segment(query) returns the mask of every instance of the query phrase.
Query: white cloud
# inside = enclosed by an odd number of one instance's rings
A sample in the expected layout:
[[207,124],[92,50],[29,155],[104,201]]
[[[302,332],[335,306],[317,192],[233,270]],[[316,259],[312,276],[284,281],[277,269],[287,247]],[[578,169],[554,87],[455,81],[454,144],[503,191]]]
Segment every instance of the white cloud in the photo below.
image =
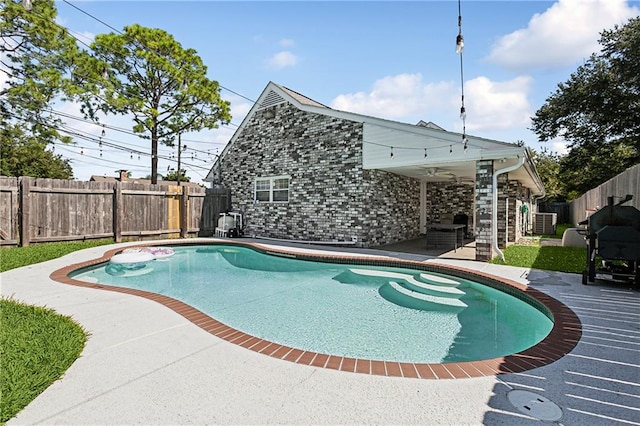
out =
[[288,67],[294,66],[298,63],[298,59],[296,55],[289,51],[282,51],[277,53],[267,60],[267,64],[270,68],[277,69],[282,69]]
[[331,108],[368,115],[392,119],[400,119],[415,116],[420,116],[424,117],[427,112],[432,111],[443,106],[443,98],[449,104],[454,88],[453,83],[447,82],[431,83],[427,84],[422,81],[422,74],[401,74],[393,76],[387,76],[375,82],[372,91],[368,93],[361,92],[339,95],[331,103]]
[[279,45],[284,48],[290,47],[295,45],[295,44],[294,40],[290,39],[282,39],[279,41]]
[[[422,74],[403,74],[385,77],[375,82],[372,91],[338,95],[331,103],[331,108],[378,117],[414,123],[421,119],[434,122],[444,127],[454,126],[448,130],[460,131],[462,126],[459,117],[461,102],[459,87],[451,82],[426,83],[422,81]],[[486,132],[509,129],[521,129],[529,125],[532,109],[527,97],[533,80],[525,75],[508,81],[496,82],[486,77],[477,77],[465,83],[465,107],[467,112],[466,131],[471,132]]]
[[566,141],[564,139],[560,138],[555,138],[549,141],[549,142],[551,146],[551,151],[557,153],[561,155],[566,155],[569,151],[568,145]]
[[599,51],[600,47],[598,41],[603,30],[613,29],[614,25],[627,23],[628,19],[638,15],[639,11],[637,7],[629,7],[627,0],[560,0],[543,13],[534,15],[526,28],[520,29],[504,36],[495,43],[487,60],[508,68],[518,70],[529,70],[533,68],[555,68],[574,64]]
[[492,81],[488,78],[481,76],[468,81],[465,85],[465,96],[468,121],[466,125],[468,131],[475,132],[500,130],[526,127],[530,125],[530,118],[533,114],[532,109],[527,97],[533,80],[527,76],[520,76],[508,81],[498,82]]

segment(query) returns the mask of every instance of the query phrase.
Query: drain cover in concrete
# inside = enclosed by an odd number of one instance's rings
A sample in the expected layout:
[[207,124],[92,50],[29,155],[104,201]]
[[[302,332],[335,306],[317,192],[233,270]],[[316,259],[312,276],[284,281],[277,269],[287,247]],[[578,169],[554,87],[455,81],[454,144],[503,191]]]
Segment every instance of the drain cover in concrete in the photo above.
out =
[[538,419],[546,421],[558,421],[562,416],[562,411],[559,406],[548,399],[538,394],[532,392],[520,390],[512,390],[507,395],[510,402],[521,412]]

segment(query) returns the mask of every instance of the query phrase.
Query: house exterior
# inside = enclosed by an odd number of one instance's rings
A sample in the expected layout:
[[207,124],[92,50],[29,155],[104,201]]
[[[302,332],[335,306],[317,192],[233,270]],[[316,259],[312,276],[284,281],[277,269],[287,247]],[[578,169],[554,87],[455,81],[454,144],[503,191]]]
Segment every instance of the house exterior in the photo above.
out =
[[544,189],[526,147],[470,136],[464,141],[461,134],[448,132],[432,123],[407,124],[333,109],[270,81],[214,164],[205,180],[214,185],[231,189],[233,210],[244,214],[246,236],[355,245],[362,247],[371,247],[418,237],[424,233],[427,224],[449,222],[453,215],[467,215],[470,229],[476,239],[476,259],[483,260],[491,258],[492,252],[517,239],[523,232],[523,204],[528,205],[527,215],[535,209],[535,199],[544,195]]

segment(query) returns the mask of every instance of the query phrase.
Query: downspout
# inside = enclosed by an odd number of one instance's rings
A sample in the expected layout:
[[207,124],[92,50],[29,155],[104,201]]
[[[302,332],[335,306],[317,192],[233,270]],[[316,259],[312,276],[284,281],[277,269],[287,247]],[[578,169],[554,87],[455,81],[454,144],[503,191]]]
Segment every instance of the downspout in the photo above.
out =
[[502,174],[510,172],[519,168],[524,164],[525,156],[518,156],[518,162],[514,165],[495,171],[493,175],[493,183],[492,206],[492,239],[491,241],[492,249],[499,255],[503,262],[505,260],[503,252],[499,249],[498,244],[497,219],[498,191],[498,176]]

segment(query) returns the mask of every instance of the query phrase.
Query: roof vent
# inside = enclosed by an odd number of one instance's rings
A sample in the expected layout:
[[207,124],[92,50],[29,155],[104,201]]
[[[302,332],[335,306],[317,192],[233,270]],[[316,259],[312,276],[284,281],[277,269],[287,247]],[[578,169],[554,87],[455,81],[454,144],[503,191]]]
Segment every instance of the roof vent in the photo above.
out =
[[259,108],[261,109],[264,108],[268,108],[275,105],[280,104],[285,102],[285,99],[278,94],[273,91],[270,91],[264,98],[264,99],[260,104]]

